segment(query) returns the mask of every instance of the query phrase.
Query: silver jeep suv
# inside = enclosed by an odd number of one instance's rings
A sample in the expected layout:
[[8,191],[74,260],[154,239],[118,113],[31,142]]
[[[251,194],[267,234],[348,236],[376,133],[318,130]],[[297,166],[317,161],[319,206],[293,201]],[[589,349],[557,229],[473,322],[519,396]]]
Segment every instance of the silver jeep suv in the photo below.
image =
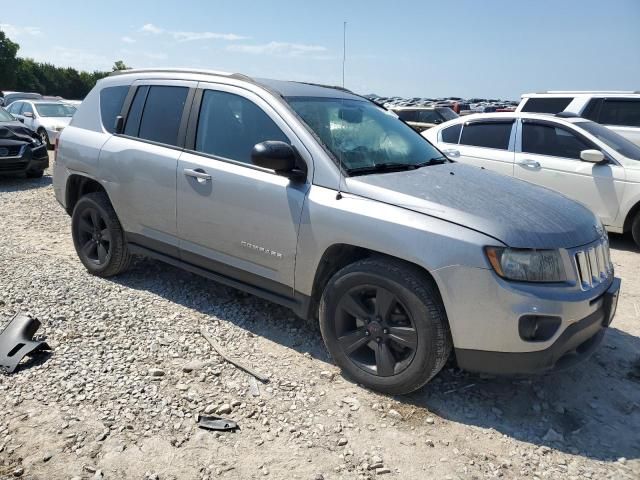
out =
[[72,235],[79,258],[90,273],[105,277],[124,272],[133,253],[147,255],[289,307],[301,317],[319,320],[322,335],[334,360],[350,378],[373,389],[394,394],[414,391],[435,376],[453,352],[461,369],[494,373],[534,373],[565,366],[589,355],[599,343],[614,314],[620,282],[614,278],[607,237],[599,220],[585,207],[551,191],[481,169],[448,161],[435,147],[390,112],[347,90],[293,82],[255,79],[236,74],[171,69],[120,72],[100,81],[84,101],[59,140],[53,185],[58,200],[72,217]]

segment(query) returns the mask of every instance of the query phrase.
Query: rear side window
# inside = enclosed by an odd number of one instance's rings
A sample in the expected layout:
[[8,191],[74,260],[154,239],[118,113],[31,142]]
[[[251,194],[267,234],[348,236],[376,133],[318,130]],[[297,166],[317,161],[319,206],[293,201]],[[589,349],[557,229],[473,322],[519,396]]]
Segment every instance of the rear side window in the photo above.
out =
[[188,87],[166,86],[151,86],[148,92],[141,119],[138,136],[139,138],[169,145],[177,146],[178,140],[178,134],[187,97],[188,91]]
[[120,114],[125,99],[129,89],[129,86],[116,86],[112,87],[106,87],[100,91],[100,104],[101,118],[103,126],[109,133],[114,133],[115,122],[116,116]]
[[526,112],[546,113],[553,114],[559,113],[565,109],[573,99],[572,97],[552,97],[550,98],[529,98],[524,105],[521,111]]
[[287,137],[267,114],[262,109],[246,98],[230,93],[211,90],[206,90],[203,95],[196,136],[196,151],[251,164],[251,151],[256,144],[269,140],[283,141],[290,144]]
[[623,126],[640,127],[640,100],[628,99],[605,99],[601,107],[598,122],[607,125]]
[[441,134],[442,142],[448,143],[457,144],[460,136],[460,133],[462,128],[462,124],[458,124],[446,128],[442,130]]
[[522,152],[574,159],[580,159],[580,151],[588,149],[597,148],[579,137],[569,130],[555,126],[525,122],[523,125],[522,142]]
[[472,123],[464,126],[460,140],[460,144],[464,145],[481,147],[506,150],[508,149],[513,121],[507,122]]

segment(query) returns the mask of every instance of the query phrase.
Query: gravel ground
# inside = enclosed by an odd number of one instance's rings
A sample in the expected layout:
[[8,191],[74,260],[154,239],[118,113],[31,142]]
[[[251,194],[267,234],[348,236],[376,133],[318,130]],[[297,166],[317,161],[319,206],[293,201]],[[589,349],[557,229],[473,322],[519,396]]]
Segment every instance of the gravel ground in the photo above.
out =
[[[68,479],[72,478],[139,479],[278,478],[314,480],[388,478],[408,479],[553,478],[640,478],[640,257],[629,239],[614,236],[612,256],[624,284],[617,316],[596,356],[568,372],[532,378],[494,378],[467,374],[449,366],[422,390],[409,396],[393,398],[370,392],[342,378],[324,350],[318,329],[299,321],[286,309],[157,262],[140,258],[125,275],[107,280],[89,276],[77,259],[70,236],[70,220],[54,199],[50,175],[42,179],[0,178],[0,319],[22,310],[40,319],[53,354],[36,356],[13,375],[0,377],[0,478]],[[267,386],[220,359],[198,332],[204,326],[230,354],[237,356],[271,378]],[[199,412],[217,412],[240,423],[240,431],[224,434],[198,429],[194,421]]]

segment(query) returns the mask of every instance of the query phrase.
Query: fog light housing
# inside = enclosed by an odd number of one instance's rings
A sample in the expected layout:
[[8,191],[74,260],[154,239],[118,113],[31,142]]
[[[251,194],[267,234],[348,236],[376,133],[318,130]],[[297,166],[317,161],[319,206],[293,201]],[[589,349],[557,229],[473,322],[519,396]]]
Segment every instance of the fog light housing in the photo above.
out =
[[553,337],[560,327],[561,321],[560,317],[533,315],[525,315],[519,319],[519,334],[521,339],[531,342],[541,342],[546,341]]

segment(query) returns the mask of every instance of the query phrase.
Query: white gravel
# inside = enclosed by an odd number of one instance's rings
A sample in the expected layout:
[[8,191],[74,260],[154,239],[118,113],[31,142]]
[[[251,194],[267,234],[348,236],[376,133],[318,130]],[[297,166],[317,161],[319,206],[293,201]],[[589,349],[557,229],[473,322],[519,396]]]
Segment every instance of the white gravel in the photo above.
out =
[[[211,479],[285,478],[310,480],[388,478],[406,479],[531,478],[640,479],[640,255],[627,238],[613,238],[613,259],[624,284],[618,314],[597,355],[571,371],[542,377],[498,379],[466,374],[450,367],[422,390],[408,397],[392,398],[372,393],[343,379],[326,354],[318,330],[299,321],[288,310],[154,261],[139,259],[127,274],[107,281],[88,275],[76,257],[69,231],[70,220],[55,201],[49,175],[40,180],[0,177],[0,320],[23,310],[40,319],[53,354],[36,357],[11,376],[0,375],[0,478]],[[227,351],[271,378],[267,386],[219,359],[199,333],[205,327]],[[202,412],[219,412],[241,424],[237,433],[220,433],[197,429],[195,418]]]

